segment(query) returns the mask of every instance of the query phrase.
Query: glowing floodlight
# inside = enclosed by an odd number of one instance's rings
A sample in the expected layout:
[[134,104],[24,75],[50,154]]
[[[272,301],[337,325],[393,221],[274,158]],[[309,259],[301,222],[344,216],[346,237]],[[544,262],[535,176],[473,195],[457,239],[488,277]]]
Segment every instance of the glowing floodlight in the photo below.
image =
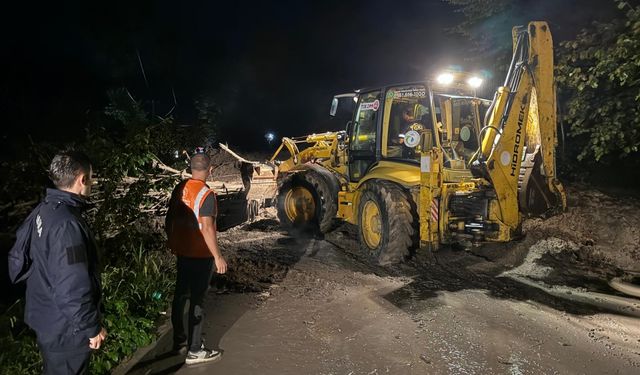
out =
[[469,86],[473,88],[477,88],[481,86],[483,82],[483,81],[481,78],[474,76],[470,78],[469,78],[467,82]]
[[438,75],[436,79],[437,82],[442,85],[446,85],[451,84],[454,80],[454,76],[450,73],[443,73],[439,75]]

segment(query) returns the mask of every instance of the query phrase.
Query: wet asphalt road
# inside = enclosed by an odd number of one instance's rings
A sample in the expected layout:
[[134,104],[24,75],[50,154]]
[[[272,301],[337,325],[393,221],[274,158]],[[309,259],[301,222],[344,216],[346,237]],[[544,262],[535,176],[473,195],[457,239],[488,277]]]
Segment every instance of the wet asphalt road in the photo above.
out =
[[[616,303],[610,301],[605,294],[592,294],[583,288],[544,288],[534,282],[503,276],[505,265],[467,252],[446,250],[434,256],[423,254],[404,266],[389,268],[378,267],[359,253],[353,239],[343,233],[338,232],[325,239],[305,239],[282,241],[260,238],[265,251],[285,250],[297,255],[297,260],[288,270],[284,278],[260,293],[211,293],[207,305],[206,341],[208,345],[224,350],[222,359],[214,363],[188,367],[182,364],[183,358],[168,353],[170,334],[159,340],[158,345],[129,373],[230,374],[584,374],[640,374],[640,302],[613,296]],[[252,246],[250,236],[244,246]]]

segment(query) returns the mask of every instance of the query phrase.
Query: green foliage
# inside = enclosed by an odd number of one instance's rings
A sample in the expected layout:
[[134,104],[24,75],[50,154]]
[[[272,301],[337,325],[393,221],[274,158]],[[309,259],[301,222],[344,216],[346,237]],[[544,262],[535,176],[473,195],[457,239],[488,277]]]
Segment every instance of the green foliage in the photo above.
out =
[[112,265],[107,266],[102,275],[102,280],[105,310],[103,322],[109,335],[103,348],[94,354],[91,365],[91,372],[98,374],[107,373],[121,361],[129,356],[138,348],[149,344],[155,337],[154,329],[161,312],[166,310],[168,303],[168,297],[171,293],[175,273],[173,257],[157,245],[158,250],[146,250],[141,246],[136,249],[129,249],[121,254],[121,258]]
[[19,300],[6,310],[6,311],[0,318],[0,365],[0,375],[27,374],[33,374],[40,373],[42,362],[36,343],[36,339],[34,333],[30,331],[22,321],[22,317],[24,312],[24,304],[22,300]]
[[125,176],[137,176],[147,170],[155,155],[162,158],[171,154],[170,150],[177,145],[170,141],[175,130],[172,119],[150,118],[143,109],[141,104],[135,101],[126,89],[117,89],[109,92],[110,103],[105,110],[103,116],[97,117],[87,130],[86,142],[82,146],[97,164],[97,168],[104,177],[110,181],[117,183]]
[[619,155],[623,157],[637,155],[640,141],[640,9],[631,7],[624,1],[616,1],[623,12],[622,16],[607,22],[594,23],[591,27],[582,30],[574,40],[562,42],[557,52],[558,58],[556,75],[564,109],[564,119],[570,126],[570,134],[578,144],[578,160],[592,158],[597,161],[608,155]]
[[[173,120],[150,117],[126,89],[109,92],[110,103],[104,112],[93,117],[88,127],[85,141],[73,147],[82,149],[91,157],[98,182],[91,199],[95,205],[88,213],[101,250],[103,299],[105,311],[103,322],[109,334],[104,346],[92,356],[91,374],[106,374],[139,347],[149,344],[155,336],[156,325],[164,316],[160,313],[167,310],[175,274],[173,257],[166,248],[164,234],[160,231],[161,211],[166,205],[166,199],[178,179],[158,176],[153,164],[158,159],[166,164],[172,164],[176,150],[188,150],[198,145],[203,145],[215,136],[217,107],[209,100],[198,102],[199,119],[197,124],[187,127],[174,125]],[[33,332],[22,323],[23,304],[21,300],[0,317],[0,374],[35,374],[40,372],[41,362]],[[59,148],[48,145],[35,145],[23,162],[1,165],[11,178],[2,182],[2,191],[10,191],[16,202],[27,199],[37,199],[41,195],[49,160]],[[8,214],[2,210],[3,223],[16,213]],[[12,219],[12,228],[20,222]],[[22,218],[29,212],[26,205]]]
[[0,339],[0,347],[4,349],[0,355],[0,363],[2,363],[2,368],[0,368],[0,375],[7,375],[32,374],[37,374],[41,373],[42,360],[36,344],[36,340],[34,335],[23,334],[16,337],[4,336]]

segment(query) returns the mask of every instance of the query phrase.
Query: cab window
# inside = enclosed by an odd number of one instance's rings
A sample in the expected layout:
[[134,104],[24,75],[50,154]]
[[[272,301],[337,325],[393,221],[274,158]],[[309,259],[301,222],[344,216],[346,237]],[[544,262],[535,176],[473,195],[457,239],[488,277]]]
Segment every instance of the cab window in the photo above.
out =
[[424,85],[410,85],[390,88],[387,92],[385,102],[385,124],[388,124],[386,135],[386,157],[416,160],[419,156],[416,147],[408,147],[405,143],[405,137],[408,132],[412,130],[422,133],[426,132],[427,135],[432,138],[432,116],[426,89]]
[[371,92],[372,93],[363,94],[360,98],[351,141],[351,149],[358,151],[370,151],[375,152],[375,148],[377,131],[377,121],[378,109],[380,108],[379,91]]
[[351,134],[349,142],[350,146],[350,155],[349,172],[351,181],[358,181],[366,172],[371,165],[376,160],[377,146],[376,148],[377,136],[378,117],[381,109],[380,95],[381,90],[361,94],[359,98],[357,112],[353,122]]

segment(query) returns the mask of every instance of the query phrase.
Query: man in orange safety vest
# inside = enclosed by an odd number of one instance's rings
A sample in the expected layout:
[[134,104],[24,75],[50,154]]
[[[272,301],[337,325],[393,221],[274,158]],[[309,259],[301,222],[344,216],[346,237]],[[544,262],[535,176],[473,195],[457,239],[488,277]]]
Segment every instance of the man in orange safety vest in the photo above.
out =
[[[202,331],[204,315],[203,306],[204,298],[208,289],[214,264],[218,274],[224,274],[227,269],[227,264],[218,247],[216,225],[217,206],[216,195],[205,182],[212,171],[211,161],[202,148],[198,148],[190,161],[192,177],[178,184],[172,194],[166,219],[165,230],[168,236],[169,247],[177,257],[177,276],[174,299],[172,305],[172,323],[174,331],[174,351],[181,351],[188,347],[186,365],[213,361],[220,358],[220,351],[205,348],[202,338]],[[188,320],[188,334],[185,333],[183,320],[186,301],[190,301]]]

